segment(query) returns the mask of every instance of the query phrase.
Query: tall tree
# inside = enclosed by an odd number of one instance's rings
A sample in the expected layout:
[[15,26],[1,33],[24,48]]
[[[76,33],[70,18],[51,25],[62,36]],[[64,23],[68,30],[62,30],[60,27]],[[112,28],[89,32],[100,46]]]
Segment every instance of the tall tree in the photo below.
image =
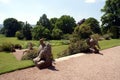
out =
[[41,25],[50,30],[51,30],[51,27],[49,19],[48,19],[46,14],[43,14],[40,18],[38,22],[37,21],[37,25]]
[[51,18],[50,21],[51,26],[51,30],[53,30],[55,27],[56,21],[57,23],[58,18]]
[[73,31],[76,25],[74,18],[69,16],[70,15],[64,15],[59,18],[61,19],[58,19],[55,25],[56,25],[56,27],[62,30],[64,34],[70,33],[70,35]]
[[[120,36],[119,37],[120,33],[119,34],[120,26],[120,0],[106,0],[105,4],[102,10],[101,8],[101,11],[104,12],[103,16],[101,18],[102,24],[103,28],[102,26],[103,30],[105,30],[105,33],[109,32],[115,34],[114,32],[116,32],[117,35],[116,39],[117,38],[119,38]],[[116,31],[112,32],[111,32],[110,28],[114,29],[113,28],[114,25],[114,28],[117,28]],[[115,36],[116,36],[116,35],[112,35]]]
[[31,25],[26,22],[23,27],[22,32],[24,36],[25,39],[27,40],[31,40],[32,39],[32,35],[31,30],[32,29]]
[[4,20],[3,25],[4,23],[4,28],[5,32],[4,32],[7,37],[11,37],[15,36],[16,31],[17,31],[21,29],[21,27],[16,19],[12,18],[8,18]]
[[47,39],[50,39],[51,37],[50,31],[46,28],[41,25],[36,25],[32,30],[32,35],[33,39],[38,40],[41,38],[43,38],[43,37]]
[[97,33],[100,34],[101,32],[100,26],[99,23],[95,18],[91,17],[87,19],[86,19],[84,23],[84,24],[88,24],[86,25],[90,26],[91,29],[93,33]]

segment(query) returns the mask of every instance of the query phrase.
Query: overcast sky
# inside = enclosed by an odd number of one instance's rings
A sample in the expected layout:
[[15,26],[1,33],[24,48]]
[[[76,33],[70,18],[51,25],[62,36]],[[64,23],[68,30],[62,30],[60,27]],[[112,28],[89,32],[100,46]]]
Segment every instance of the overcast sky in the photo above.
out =
[[55,17],[59,18],[60,16],[65,15],[69,15],[73,17],[76,21],[77,22],[82,19],[85,18],[93,17],[97,19],[99,21],[100,21],[100,17],[101,17],[103,13],[100,11],[103,7],[105,4],[105,0],[0,0],[0,24],[3,24],[3,21],[7,18],[14,18],[18,20],[18,21],[22,21],[24,22],[26,21],[31,24],[37,24],[35,23],[39,20],[40,16],[45,13],[49,19]]

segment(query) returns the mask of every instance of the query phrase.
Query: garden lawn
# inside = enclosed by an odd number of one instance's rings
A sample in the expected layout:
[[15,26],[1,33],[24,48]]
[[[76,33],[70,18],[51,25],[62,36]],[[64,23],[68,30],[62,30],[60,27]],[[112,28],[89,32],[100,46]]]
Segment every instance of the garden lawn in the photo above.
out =
[[99,41],[99,44],[101,48],[101,50],[113,47],[118,46],[120,46],[120,39],[110,39],[112,40],[107,40]]
[[56,55],[60,54],[60,53],[68,48],[68,45],[62,45],[60,46],[53,46],[52,49],[53,57],[55,58],[59,57]]
[[5,37],[0,35],[0,45],[6,43],[19,44],[23,47],[21,48],[27,48],[28,43],[31,42],[34,44],[32,45],[39,46],[39,41],[31,40],[26,40],[28,41],[24,40],[19,40],[15,37]]
[[34,66],[33,62],[30,60],[20,61],[16,60],[15,56],[13,56],[13,54],[5,52],[0,52],[0,74],[12,71],[20,69],[25,68],[32,66]]

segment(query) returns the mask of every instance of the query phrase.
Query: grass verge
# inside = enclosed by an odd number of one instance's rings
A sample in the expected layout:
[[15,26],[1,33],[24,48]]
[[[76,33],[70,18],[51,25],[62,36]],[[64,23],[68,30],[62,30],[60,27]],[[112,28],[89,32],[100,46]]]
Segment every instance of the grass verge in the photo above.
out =
[[116,46],[120,46],[120,39],[110,39],[112,40],[107,40],[99,41],[99,44],[101,48],[101,50],[114,47]]
[[29,60],[21,61],[16,60],[16,59],[12,54],[5,52],[0,52],[0,74],[12,71],[17,70],[24,68],[31,67],[29,66],[34,66],[34,63],[33,62]]

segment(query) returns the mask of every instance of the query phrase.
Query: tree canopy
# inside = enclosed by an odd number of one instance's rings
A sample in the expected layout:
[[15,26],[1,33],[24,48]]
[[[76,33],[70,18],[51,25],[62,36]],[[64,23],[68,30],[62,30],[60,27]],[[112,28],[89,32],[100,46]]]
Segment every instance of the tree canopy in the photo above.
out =
[[6,32],[4,32],[7,37],[11,37],[15,36],[16,31],[17,31],[21,29],[21,27],[19,23],[16,19],[12,18],[8,18],[6,19],[5,19],[3,23],[4,25],[4,31]]
[[26,22],[23,27],[22,32],[24,36],[25,39],[27,40],[31,40],[32,39],[32,35],[31,30],[32,29],[31,25]]
[[[104,33],[105,33],[109,32],[114,34],[114,32],[116,32],[117,35],[117,37],[116,38],[120,37],[119,36],[120,22],[120,0],[106,0],[105,4],[102,10],[101,8],[101,11],[104,12],[103,16],[101,18],[102,23],[102,27],[104,31]],[[115,30],[117,31],[112,32],[111,32],[110,28],[114,29],[113,28],[114,25],[114,28],[119,28],[117,29]],[[116,36],[116,35],[114,35],[112,36]]]
[[85,25],[86,23],[89,27],[90,25],[90,27],[92,31],[92,32],[96,34],[96,33],[100,34],[101,32],[100,26],[99,23],[95,18],[91,17],[87,19],[86,19],[84,23]]
[[38,22],[37,21],[37,25],[41,25],[46,28],[50,30],[51,30],[51,27],[49,19],[48,19],[46,14],[43,14],[40,18]]
[[64,34],[70,33],[70,34],[75,30],[73,29],[77,26],[76,25],[74,18],[67,15],[64,15],[60,17],[57,21],[55,25],[56,27],[62,30]]

